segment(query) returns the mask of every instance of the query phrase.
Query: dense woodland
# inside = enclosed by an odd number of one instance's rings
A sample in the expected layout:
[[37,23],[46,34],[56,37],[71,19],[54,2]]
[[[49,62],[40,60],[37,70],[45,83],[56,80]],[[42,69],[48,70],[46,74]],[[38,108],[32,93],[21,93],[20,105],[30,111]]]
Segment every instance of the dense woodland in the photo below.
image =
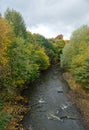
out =
[[47,39],[43,36],[39,34],[32,34],[31,32],[27,31],[25,23],[21,14],[18,12],[14,10],[7,9],[4,15],[4,17],[0,16],[0,130],[4,130],[6,127],[7,123],[11,117],[11,113],[5,113],[3,110],[4,105],[3,105],[5,101],[12,100],[13,100],[14,97],[22,91],[26,84],[33,82],[35,79],[39,78],[41,72],[47,69],[53,64],[61,63],[61,67],[62,67],[71,73],[77,82],[79,82],[83,87],[87,88],[88,91],[89,87],[89,27],[86,25],[84,25],[78,29],[73,32],[71,38],[69,42],[67,42],[62,39],[53,38],[51,39]]

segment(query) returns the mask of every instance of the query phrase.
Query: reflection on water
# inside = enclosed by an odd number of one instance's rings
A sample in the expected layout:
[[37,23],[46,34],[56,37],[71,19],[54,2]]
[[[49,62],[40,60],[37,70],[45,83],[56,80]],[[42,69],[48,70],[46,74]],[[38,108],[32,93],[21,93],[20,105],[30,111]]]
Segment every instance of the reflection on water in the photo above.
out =
[[42,98],[37,102],[41,103],[45,103],[45,102]]
[[63,80],[61,74],[62,76],[61,70],[57,68],[51,68],[48,72],[44,73],[41,77],[29,90],[25,90],[23,94],[29,97],[29,105],[31,108],[27,114],[28,115],[25,115],[23,122],[24,126],[24,130],[84,130],[83,126],[81,124],[80,120],[80,116],[74,104],[73,104],[67,99],[66,94],[68,91],[68,87],[67,83]]

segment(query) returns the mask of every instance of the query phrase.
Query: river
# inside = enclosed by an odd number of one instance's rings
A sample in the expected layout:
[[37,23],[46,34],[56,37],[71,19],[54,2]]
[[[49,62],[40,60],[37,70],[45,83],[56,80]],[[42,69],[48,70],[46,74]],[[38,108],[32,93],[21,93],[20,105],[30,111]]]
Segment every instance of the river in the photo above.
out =
[[53,67],[48,70],[48,71],[43,73],[38,81],[37,81],[32,85],[31,85],[30,89],[24,90],[24,95],[28,97],[29,99],[29,110],[26,115],[25,115],[23,120],[24,130],[84,130],[84,128],[81,121],[81,116],[78,111],[76,107],[66,96],[69,90],[68,84],[63,80],[62,76],[62,72],[60,68],[56,67]]

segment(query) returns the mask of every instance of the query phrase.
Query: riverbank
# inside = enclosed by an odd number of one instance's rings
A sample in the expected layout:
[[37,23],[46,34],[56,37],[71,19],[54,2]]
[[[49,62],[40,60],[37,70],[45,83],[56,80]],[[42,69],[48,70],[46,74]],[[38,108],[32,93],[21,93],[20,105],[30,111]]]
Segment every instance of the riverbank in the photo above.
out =
[[[61,77],[60,75],[59,77],[59,73],[60,71],[52,69],[50,70],[42,76],[41,77],[42,80],[37,82],[32,85],[31,91],[28,92],[28,89],[26,93],[24,92],[24,95],[26,94],[26,96],[21,96],[17,96],[11,101],[9,101],[5,102],[5,110],[7,113],[11,113],[12,117],[6,129],[7,130],[24,130],[22,123],[23,118],[26,114],[28,110],[28,104],[29,100],[28,98],[30,97],[30,103],[32,97],[32,105],[34,106],[34,102],[36,102],[37,106],[35,105],[32,110],[31,111],[33,111],[35,109],[35,112],[37,111],[36,115],[37,114],[40,114],[38,113],[39,107],[38,108],[40,102],[41,101],[45,102],[41,105],[45,104],[45,105],[46,106],[46,101],[47,99],[47,102],[51,103],[52,100],[49,101],[50,98],[44,97],[46,96],[44,95],[51,91],[52,92],[47,95],[49,96],[55,100],[55,99],[53,98],[59,95],[58,100],[59,103],[60,101],[59,99],[63,97],[61,97],[60,98],[60,94],[55,93],[55,91],[58,91],[60,86],[65,83],[61,83],[61,82],[58,77],[62,78]],[[89,130],[89,114],[88,116],[89,111],[89,107],[88,100],[89,102],[89,97],[86,93],[81,87],[79,84],[76,84],[73,78],[69,73],[64,73],[66,74],[63,74],[64,79],[69,83],[71,90],[67,90],[69,91],[68,94],[67,94],[71,101],[76,104],[80,111],[83,118],[82,120],[83,120],[85,128],[85,130]],[[26,120],[26,124],[28,122],[28,124],[25,125],[27,126],[27,128],[30,121],[27,121],[27,118]],[[54,112],[57,104],[57,103],[55,104],[55,108],[53,104]],[[42,111],[44,112],[43,108],[41,111],[40,109],[42,115]],[[40,118],[39,115],[35,118]],[[33,119],[37,121],[39,119]],[[48,112],[48,107],[47,105],[47,110]],[[37,107],[37,109],[36,110],[35,107]],[[61,125],[60,123],[60,127],[62,127]],[[61,102],[64,103],[65,105],[65,102]],[[29,113],[32,114],[33,112]],[[51,96],[54,95],[53,97]],[[47,85],[48,83],[48,87]],[[51,85],[51,89],[50,87]],[[62,96],[62,92],[61,95]],[[38,96],[38,100],[37,98]],[[44,98],[45,100],[43,100]],[[29,109],[30,111],[30,107]],[[46,122],[45,124],[47,124]],[[68,127],[70,127],[69,125]],[[50,106],[49,107],[50,109]],[[25,123],[25,120],[24,121]],[[55,126],[55,123],[54,124]]]
[[70,87],[70,92],[69,90],[68,96],[71,101],[75,103],[81,114],[83,118],[82,119],[84,126],[85,130],[89,130],[89,93],[86,92],[86,90],[84,90],[82,86],[80,84],[76,83],[74,79],[69,72],[67,72],[63,74],[64,79],[67,81]]
[[23,130],[22,119],[23,121],[24,113],[25,115],[28,109],[28,100],[25,98],[21,96],[16,96],[12,101],[8,101],[4,103],[5,106],[4,111],[11,114],[12,116],[12,117],[9,122],[7,127],[6,130]]

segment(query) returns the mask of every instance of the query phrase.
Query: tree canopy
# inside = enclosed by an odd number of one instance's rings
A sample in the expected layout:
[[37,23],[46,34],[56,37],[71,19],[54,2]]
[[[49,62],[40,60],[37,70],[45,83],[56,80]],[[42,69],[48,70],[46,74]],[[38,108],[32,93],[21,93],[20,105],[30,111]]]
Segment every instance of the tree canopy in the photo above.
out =
[[84,25],[82,26],[73,32],[71,38],[70,43],[66,44],[66,45],[63,50],[63,55],[61,57],[61,65],[70,70],[70,71],[75,78],[75,80],[83,85],[84,87],[89,88],[89,27],[86,25]]
[[5,18],[12,27],[14,31],[15,35],[21,37],[26,38],[27,34],[26,36],[26,28],[25,23],[21,14],[15,10],[14,9],[10,10],[9,7],[6,11],[4,16]]

